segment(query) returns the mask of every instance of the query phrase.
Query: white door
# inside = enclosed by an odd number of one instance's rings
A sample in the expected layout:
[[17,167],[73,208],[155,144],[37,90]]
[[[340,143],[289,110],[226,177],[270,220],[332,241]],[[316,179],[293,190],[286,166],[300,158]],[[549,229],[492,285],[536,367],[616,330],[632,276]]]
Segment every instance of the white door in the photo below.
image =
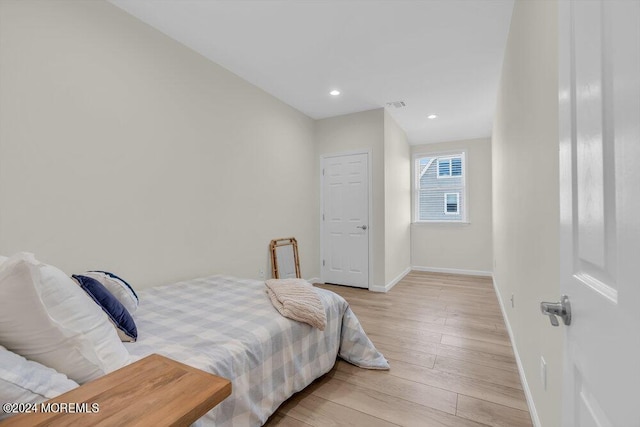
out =
[[322,252],[322,278],[323,282],[369,288],[369,188],[368,153],[323,157],[322,164]]
[[599,426],[640,427],[640,86],[640,0],[559,1],[560,59],[560,163],[562,292],[570,298],[573,322],[566,328],[563,403],[563,426]]

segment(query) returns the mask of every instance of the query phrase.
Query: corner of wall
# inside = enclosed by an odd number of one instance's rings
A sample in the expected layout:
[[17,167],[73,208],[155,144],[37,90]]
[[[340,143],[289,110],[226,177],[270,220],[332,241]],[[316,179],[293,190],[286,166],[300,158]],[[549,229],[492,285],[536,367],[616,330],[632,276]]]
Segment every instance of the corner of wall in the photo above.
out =
[[385,108],[383,121],[384,129],[384,225],[385,229],[384,238],[384,268],[385,288],[390,289],[397,281],[398,275],[404,276],[403,272],[410,270],[411,258],[411,159],[410,148],[406,134],[400,127],[389,112]]

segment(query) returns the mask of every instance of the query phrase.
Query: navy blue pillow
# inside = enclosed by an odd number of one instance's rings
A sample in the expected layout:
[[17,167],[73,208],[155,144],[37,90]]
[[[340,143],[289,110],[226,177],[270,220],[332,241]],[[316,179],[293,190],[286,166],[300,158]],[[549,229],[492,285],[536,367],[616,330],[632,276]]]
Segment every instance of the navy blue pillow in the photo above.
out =
[[102,309],[107,315],[115,327],[121,340],[127,342],[135,342],[137,339],[137,328],[131,315],[121,303],[98,281],[90,277],[78,275],[71,276],[78,282],[80,286]]

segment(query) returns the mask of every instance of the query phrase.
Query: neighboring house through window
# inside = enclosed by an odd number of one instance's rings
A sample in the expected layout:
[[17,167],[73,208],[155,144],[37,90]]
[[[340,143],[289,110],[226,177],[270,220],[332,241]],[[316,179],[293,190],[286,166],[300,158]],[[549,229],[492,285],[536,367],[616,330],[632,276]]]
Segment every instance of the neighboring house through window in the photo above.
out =
[[440,155],[418,155],[415,160],[415,222],[466,222],[467,214],[465,205],[466,195],[465,164],[465,152],[459,152]]
[[438,167],[438,171],[437,178],[445,178],[458,177],[462,176],[462,157],[438,157],[437,160]]

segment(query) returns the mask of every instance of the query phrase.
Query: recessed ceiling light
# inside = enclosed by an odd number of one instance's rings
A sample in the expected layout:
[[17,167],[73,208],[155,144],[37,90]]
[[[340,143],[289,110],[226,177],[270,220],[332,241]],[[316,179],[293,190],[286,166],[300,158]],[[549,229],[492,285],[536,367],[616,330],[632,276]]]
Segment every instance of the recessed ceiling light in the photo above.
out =
[[438,116],[436,114],[432,114],[428,116],[427,117],[427,118],[432,120],[437,118]]
[[342,93],[338,90],[335,90],[335,89],[331,91],[330,90],[330,95],[335,96],[341,95],[339,94]]

